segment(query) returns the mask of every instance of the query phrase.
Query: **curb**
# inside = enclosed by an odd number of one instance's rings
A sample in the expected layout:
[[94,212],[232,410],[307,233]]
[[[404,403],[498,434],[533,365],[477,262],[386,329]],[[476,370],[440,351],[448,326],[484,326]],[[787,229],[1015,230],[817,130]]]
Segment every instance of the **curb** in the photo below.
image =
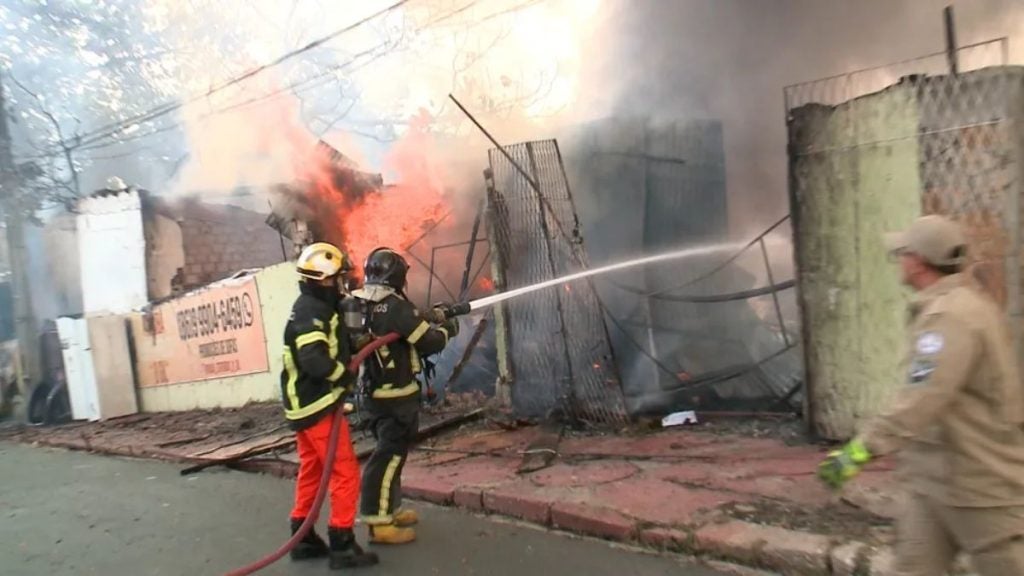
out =
[[[891,569],[893,554],[889,547],[873,548],[859,542],[836,543],[826,536],[737,520],[693,526],[667,526],[644,523],[615,509],[572,502],[553,502],[539,494],[500,486],[453,485],[433,477],[410,479],[403,483],[403,494],[409,498],[443,506],[460,508],[473,512],[506,516],[557,530],[660,550],[697,556],[710,565],[731,566],[732,573],[753,574],[777,573],[802,576],[885,576]],[[144,449],[96,446],[86,442],[34,440],[26,444],[116,456],[154,459],[178,463],[194,463],[193,459],[165,451]],[[239,461],[237,469],[260,472],[283,478],[293,478],[298,468],[291,464],[253,462],[250,467]],[[735,562],[750,568],[744,568],[729,564]]]
[[[690,527],[677,527],[645,524],[615,509],[570,502],[553,502],[541,495],[500,486],[455,486],[433,479],[418,479],[404,483],[403,489],[408,497],[433,503],[514,518],[552,529],[660,550],[703,557],[710,564],[729,565],[745,574],[780,574],[803,576],[880,576],[887,573],[891,555],[889,548],[873,549],[860,542],[835,543],[827,536],[737,520]],[[751,568],[736,568],[734,562]]]

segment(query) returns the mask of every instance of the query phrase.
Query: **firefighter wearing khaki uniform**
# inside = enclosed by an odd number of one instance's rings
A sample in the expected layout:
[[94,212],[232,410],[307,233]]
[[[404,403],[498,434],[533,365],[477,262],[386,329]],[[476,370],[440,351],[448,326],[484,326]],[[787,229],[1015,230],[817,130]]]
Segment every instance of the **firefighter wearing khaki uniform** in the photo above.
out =
[[908,494],[907,508],[899,519],[895,571],[902,576],[934,576],[947,573],[959,551],[970,554],[974,570],[983,576],[1024,575],[1024,387],[1019,378],[1016,358],[1003,317],[997,305],[970,284],[961,271],[966,260],[966,241],[960,226],[939,216],[920,217],[907,231],[886,236],[887,246],[900,263],[904,281],[915,293],[909,308],[909,348],[905,384],[892,408],[872,421],[846,446],[830,455],[818,468],[822,479],[837,489],[871,459],[902,450],[901,470]]

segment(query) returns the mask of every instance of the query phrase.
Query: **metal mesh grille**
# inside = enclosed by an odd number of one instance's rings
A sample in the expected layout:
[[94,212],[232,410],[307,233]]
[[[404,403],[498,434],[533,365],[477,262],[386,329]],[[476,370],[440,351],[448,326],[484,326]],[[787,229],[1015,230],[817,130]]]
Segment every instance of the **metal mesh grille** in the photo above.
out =
[[[502,306],[513,407],[518,414],[535,417],[560,417],[598,423],[624,422],[627,416],[600,303],[591,284],[586,280],[545,290],[505,302]],[[582,270],[587,264],[575,210],[556,141],[551,140],[516,144],[505,149],[537,185],[537,189],[498,149],[489,153],[495,183],[488,192],[488,218],[497,269],[497,289],[505,291]]]
[[[882,310],[872,317],[871,308],[899,310],[894,304],[902,298],[897,285],[867,289],[875,272],[889,275],[880,238],[882,232],[902,228],[917,214],[941,213],[959,221],[968,233],[972,258],[971,275],[1015,318],[1015,339],[1020,347],[1019,166],[1021,152],[1018,120],[1024,110],[1024,68],[1006,66],[1006,40],[999,40],[966,47],[957,52],[959,74],[950,73],[948,54],[942,53],[789,87],[785,91],[788,115],[792,196],[806,324],[830,323],[829,315],[844,314],[843,293],[862,292],[872,298],[850,304],[862,306],[850,315],[858,322],[886,321],[900,324],[900,316],[888,318]],[[854,338],[848,345],[862,347],[862,357],[893,356],[886,364],[894,364],[901,344],[895,331],[880,338]],[[828,371],[827,362],[810,351],[808,370]],[[846,331],[867,336],[873,329],[859,325]],[[852,238],[838,240],[836,231],[852,232]],[[833,256],[831,264],[820,256]]]

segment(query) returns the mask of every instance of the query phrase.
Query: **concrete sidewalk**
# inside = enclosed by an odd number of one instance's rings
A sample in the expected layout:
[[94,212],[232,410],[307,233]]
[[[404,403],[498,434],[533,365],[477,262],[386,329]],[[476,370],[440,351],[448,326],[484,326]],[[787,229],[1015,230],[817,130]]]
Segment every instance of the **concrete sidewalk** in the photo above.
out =
[[[713,559],[720,559],[787,574],[885,574],[890,560],[891,518],[897,514],[899,501],[892,492],[894,479],[888,463],[868,467],[841,496],[827,491],[815,477],[815,468],[827,449],[804,442],[755,435],[728,424],[713,423],[643,433],[608,436],[568,434],[558,442],[552,466],[530,473],[517,473],[525,451],[547,432],[536,427],[505,430],[479,423],[421,446],[411,457],[403,476],[403,490],[412,498],[483,513],[501,515],[560,530]],[[125,454],[125,446],[105,445],[121,435],[88,431],[97,423],[62,432],[61,428],[27,430],[12,439],[76,449]],[[179,432],[168,430],[160,443],[151,422],[143,441],[138,435],[127,453],[165,459],[183,459],[190,449],[179,446],[152,448]],[[296,467],[287,453],[262,462],[259,469],[283,476],[293,475]]]
[[509,516],[558,529],[657,548],[722,559],[789,574],[882,574],[887,569],[891,519],[869,510],[892,512],[894,500],[885,490],[894,480],[886,467],[870,467],[842,498],[824,488],[814,474],[825,449],[808,445],[787,445],[779,440],[706,432],[699,427],[675,429],[640,436],[568,437],[561,440],[553,466],[530,474],[516,474],[522,453],[541,432],[532,428],[512,432],[480,430],[442,441],[414,455],[403,476],[403,488],[412,497],[436,503]]

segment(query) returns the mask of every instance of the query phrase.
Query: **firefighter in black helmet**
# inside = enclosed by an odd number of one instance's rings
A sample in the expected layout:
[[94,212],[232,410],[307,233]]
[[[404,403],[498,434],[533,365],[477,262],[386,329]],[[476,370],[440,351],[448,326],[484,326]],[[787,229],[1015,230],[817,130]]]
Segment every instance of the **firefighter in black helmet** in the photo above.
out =
[[415,531],[411,526],[419,522],[415,510],[401,508],[401,473],[418,428],[421,388],[416,376],[422,371],[424,358],[441,351],[458,331],[457,320],[451,319],[435,325],[408,300],[404,293],[408,266],[404,258],[392,249],[381,247],[371,252],[364,265],[365,285],[353,294],[366,302],[366,325],[372,335],[380,336],[396,331],[402,337],[393,344],[379,348],[366,362],[364,376],[365,410],[378,445],[363,470],[360,513],[363,521],[369,526],[370,542],[378,544],[403,544],[415,540]]

